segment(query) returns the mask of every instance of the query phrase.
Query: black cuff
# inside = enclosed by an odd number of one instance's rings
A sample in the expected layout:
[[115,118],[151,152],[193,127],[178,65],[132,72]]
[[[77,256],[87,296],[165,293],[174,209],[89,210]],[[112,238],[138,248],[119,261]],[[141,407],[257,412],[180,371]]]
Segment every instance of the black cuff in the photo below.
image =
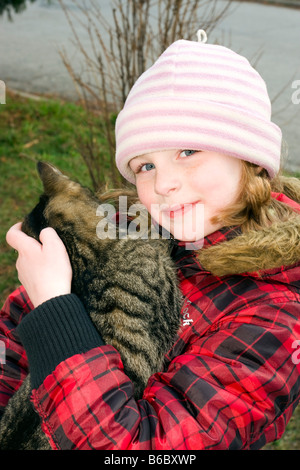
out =
[[22,343],[25,349],[28,358],[31,381],[33,388],[38,388],[46,377],[53,371],[59,363],[76,354],[85,352],[89,350],[104,344],[102,339],[92,322],[79,298],[73,294],[69,294],[56,297],[43,303],[27,315],[26,315],[17,328]]

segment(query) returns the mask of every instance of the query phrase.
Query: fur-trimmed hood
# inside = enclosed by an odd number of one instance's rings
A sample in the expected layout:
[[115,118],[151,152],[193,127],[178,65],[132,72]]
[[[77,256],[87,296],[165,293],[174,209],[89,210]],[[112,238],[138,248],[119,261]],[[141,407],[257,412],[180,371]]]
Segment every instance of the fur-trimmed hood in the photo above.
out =
[[[260,272],[284,266],[290,266],[300,262],[300,182],[289,188],[285,193],[286,195],[277,195],[276,198],[292,206],[299,211],[299,215],[285,222],[273,224],[268,228],[257,231],[253,230],[243,234],[238,234],[231,239],[215,245],[203,248],[197,252],[197,257],[203,268],[217,276],[221,276],[254,272]],[[293,199],[289,199],[292,195]]]

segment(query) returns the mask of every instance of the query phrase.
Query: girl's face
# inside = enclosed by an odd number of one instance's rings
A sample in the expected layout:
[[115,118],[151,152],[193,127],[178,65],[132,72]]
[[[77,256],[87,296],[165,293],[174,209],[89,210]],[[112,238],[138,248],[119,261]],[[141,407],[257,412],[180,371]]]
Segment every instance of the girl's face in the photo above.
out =
[[130,162],[130,166],[136,177],[136,183],[139,199],[154,219],[177,239],[188,242],[197,241],[221,228],[221,225],[212,224],[211,218],[219,213],[221,209],[235,201],[237,195],[242,169],[241,160],[217,152],[184,150],[167,150],[146,154],[133,158]]

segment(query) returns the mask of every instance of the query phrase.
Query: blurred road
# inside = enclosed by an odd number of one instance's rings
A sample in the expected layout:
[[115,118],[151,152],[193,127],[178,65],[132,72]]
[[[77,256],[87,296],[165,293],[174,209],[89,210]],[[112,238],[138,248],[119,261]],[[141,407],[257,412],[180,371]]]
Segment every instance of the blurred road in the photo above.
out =
[[[273,106],[273,120],[281,127],[289,148],[289,157],[285,165],[288,170],[300,171],[299,140],[300,118],[300,104],[292,103],[292,97],[297,90],[291,86],[299,86],[297,97],[300,102],[300,9],[288,8],[249,2],[233,1],[229,15],[221,21],[208,39],[211,44],[216,40],[226,46],[244,55],[253,63],[261,51],[262,55],[255,66],[266,81],[271,99],[280,94]],[[57,0],[52,0],[50,7],[46,0],[38,0],[32,4],[28,4],[26,11],[14,16],[14,21],[10,23],[5,16],[0,19],[0,80],[4,80],[7,87],[28,92],[52,94],[70,99],[76,98],[74,87],[58,53],[59,48],[65,48],[69,56],[80,71],[80,55],[72,43],[72,32]],[[101,8],[106,16],[110,16],[111,6],[110,0],[101,0]],[[79,27],[77,31],[86,47],[90,46],[85,30]]]

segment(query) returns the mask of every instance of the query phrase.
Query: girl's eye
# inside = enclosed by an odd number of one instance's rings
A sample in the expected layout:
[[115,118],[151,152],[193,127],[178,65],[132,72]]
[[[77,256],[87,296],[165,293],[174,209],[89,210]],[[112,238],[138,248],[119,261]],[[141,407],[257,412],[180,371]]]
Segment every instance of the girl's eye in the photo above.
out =
[[198,151],[195,150],[183,150],[182,152],[181,150],[180,156],[183,157],[187,157],[192,155]]
[[155,165],[152,163],[147,163],[142,165],[141,165],[139,169],[139,171],[144,171],[142,172],[153,170],[151,169],[155,168]]

